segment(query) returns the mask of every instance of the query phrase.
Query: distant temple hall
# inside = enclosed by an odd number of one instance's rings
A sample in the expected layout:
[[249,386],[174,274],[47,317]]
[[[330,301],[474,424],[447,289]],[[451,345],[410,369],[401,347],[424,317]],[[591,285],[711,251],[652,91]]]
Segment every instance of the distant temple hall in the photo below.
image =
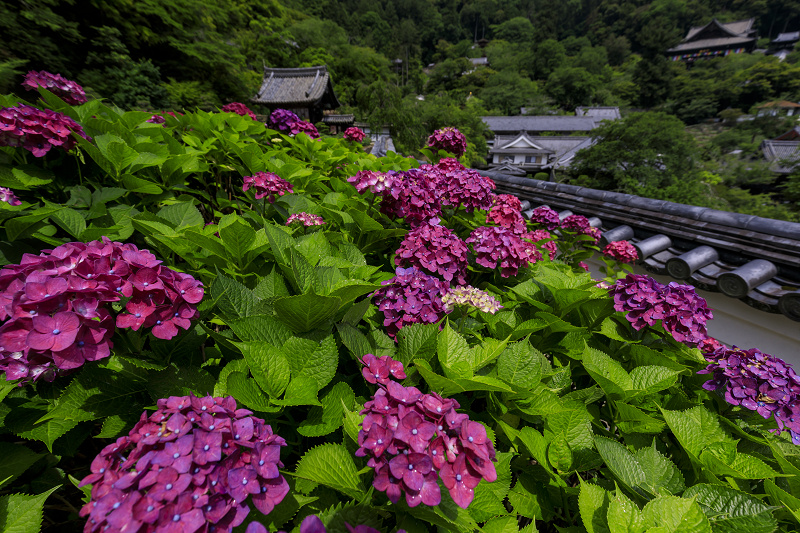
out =
[[271,111],[280,108],[287,109],[293,112],[303,119],[315,123],[321,121],[325,110],[329,112],[339,107],[339,102],[334,92],[329,73],[324,65],[305,68],[265,68],[263,81],[258,93],[251,101],[268,106]]
[[740,53],[751,52],[755,47],[757,39],[757,32],[754,26],[755,18],[727,23],[722,23],[715,18],[709,23],[704,26],[692,27],[680,44],[666,51],[667,56],[672,60],[691,63],[698,59],[702,59],[728,55],[732,53]]

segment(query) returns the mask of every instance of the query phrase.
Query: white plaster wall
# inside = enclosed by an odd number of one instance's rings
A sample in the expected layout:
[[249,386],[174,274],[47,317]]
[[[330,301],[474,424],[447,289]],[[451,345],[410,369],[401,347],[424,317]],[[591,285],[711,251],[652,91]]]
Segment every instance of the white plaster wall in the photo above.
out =
[[[800,370],[800,322],[793,321],[781,314],[769,313],[752,308],[740,300],[728,297],[721,293],[705,291],[697,289],[697,293],[706,299],[715,317],[707,324],[708,334],[730,346],[735,345],[743,349],[756,348],[785,360]],[[648,275],[665,284],[675,280],[667,276],[653,275],[640,266],[634,266],[634,273]],[[599,268],[604,263],[592,257],[587,263],[593,276],[597,279],[602,279]]]

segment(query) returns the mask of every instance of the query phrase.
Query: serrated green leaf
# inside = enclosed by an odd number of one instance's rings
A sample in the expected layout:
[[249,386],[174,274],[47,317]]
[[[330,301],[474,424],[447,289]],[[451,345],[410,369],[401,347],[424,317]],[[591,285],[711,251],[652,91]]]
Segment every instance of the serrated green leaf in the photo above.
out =
[[521,480],[518,480],[508,494],[508,500],[512,507],[515,513],[526,518],[533,519],[543,519],[543,514],[537,496],[526,488]]
[[661,496],[649,502],[642,510],[643,522],[650,527],[663,527],[668,533],[712,533],[712,529],[708,519],[702,511],[699,505],[695,500],[682,498],[674,496]]
[[583,355],[583,361],[585,369],[605,392],[611,396],[624,397],[626,391],[630,391],[633,387],[633,381],[631,377],[624,369],[621,364],[604,353],[594,348],[587,346]]
[[223,244],[233,259],[241,261],[256,239],[256,232],[250,225],[239,219],[235,219],[232,223],[220,227],[219,232]]
[[297,430],[301,435],[309,437],[318,437],[326,435],[338,429],[343,424],[345,411],[355,407],[355,396],[349,385],[339,382],[321,399],[322,407],[316,407],[311,409],[306,420],[302,421]]
[[371,351],[371,346],[366,336],[359,330],[350,324],[344,323],[339,323],[335,326],[342,342],[355,358],[359,359]]
[[157,184],[130,174],[126,174],[122,176],[122,184],[131,192],[145,194],[160,194],[164,191]]
[[508,345],[498,358],[497,363],[498,377],[512,385],[524,389],[533,389],[541,380],[544,355],[529,344],[526,340]]
[[45,454],[35,452],[26,446],[19,444],[4,442],[0,442],[0,488],[11,482],[24,472]]
[[339,444],[327,443],[311,449],[301,458],[297,465],[295,475],[299,477],[334,489],[346,495],[356,499],[363,497],[364,493],[361,481],[358,476],[357,469],[352,457],[345,447]]
[[587,482],[581,482],[578,500],[578,505],[582,521],[588,533],[612,533],[608,526],[607,515],[610,499],[607,491],[601,487]]
[[[519,533],[519,530],[516,517],[508,516],[500,516],[487,521],[481,530],[485,533]],[[469,510],[472,510],[471,506]]]
[[651,365],[645,366],[637,366],[631,370],[630,375],[633,382],[633,387],[643,395],[655,393],[670,387],[677,381],[678,376],[681,372],[676,370],[664,367]]
[[292,337],[292,333],[289,328],[271,316],[267,315],[255,315],[231,320],[226,322],[241,341],[263,341],[275,346],[282,346],[286,341]]
[[679,494],[683,492],[685,488],[684,478],[680,470],[668,459],[661,454],[655,447],[655,441],[652,446],[639,449],[634,452],[633,457],[639,465],[644,475],[643,481],[639,486],[648,492],[653,495],[663,495],[665,491],[672,494]]
[[411,324],[400,329],[397,335],[399,350],[396,358],[406,366],[414,359],[418,359],[430,361],[436,352],[437,344],[437,337],[439,330],[437,324]]
[[283,352],[287,357],[293,377],[307,377],[315,380],[320,391],[334,378],[338,364],[338,349],[333,335],[328,335],[319,343],[295,337],[290,338],[282,347]]
[[457,376],[462,377],[470,377],[473,375],[471,361],[471,351],[465,339],[451,328],[448,320],[444,328],[439,334],[437,341],[437,352],[439,361],[446,373],[451,379]]
[[548,461],[552,467],[561,472],[568,472],[573,464],[573,454],[569,444],[563,435],[557,435],[550,443],[548,447]]
[[306,377],[295,377],[289,383],[284,394],[284,398],[277,400],[273,398],[271,402],[279,405],[290,406],[307,405],[320,406],[322,405],[317,397],[318,389],[316,380]]
[[698,406],[682,412],[662,409],[662,413],[670,429],[683,447],[696,458],[699,458],[701,451],[710,444],[717,442],[732,442],[731,438],[727,436],[720,426],[716,416],[701,406]]
[[252,290],[249,289],[240,283],[221,274],[216,277],[210,288],[211,297],[216,303],[222,316],[228,320],[256,315],[259,302]]
[[236,343],[248,364],[250,371],[258,385],[273,398],[279,398],[283,393],[289,383],[290,377],[290,368],[289,363],[282,349],[263,341],[252,341],[248,342]]
[[659,434],[666,425],[661,421],[648,415],[638,408],[622,402],[618,401],[614,403],[617,409],[617,415],[615,422],[622,432],[629,433]]
[[279,410],[270,404],[268,396],[261,390],[253,379],[249,379],[246,374],[242,372],[235,371],[228,374],[226,389],[228,394],[232,396],[247,407],[256,411],[272,412]]
[[74,238],[78,240],[86,229],[86,222],[83,216],[77,211],[68,207],[64,207],[51,215],[50,219],[57,224]]
[[213,391],[215,384],[215,380],[206,370],[193,365],[179,367],[173,364],[168,368],[160,372],[148,375],[147,389],[154,401],[161,398],[166,398],[170,396],[184,396],[190,393],[200,396],[205,396]]
[[255,295],[261,299],[266,299],[289,296],[290,294],[283,278],[277,271],[275,268],[269,274],[259,279],[259,281],[254,290]]
[[323,325],[327,321],[332,319],[337,313],[341,304],[341,299],[334,297],[330,297],[313,294],[303,294],[296,296],[291,296],[277,299],[273,303],[277,318],[296,332],[300,333],[309,331]]
[[195,205],[189,201],[182,201],[177,203],[165,206],[159,210],[156,215],[168,221],[177,229],[190,226],[201,226],[204,222],[202,215]]
[[41,526],[44,504],[49,495],[58,489],[60,485],[41,494],[33,496],[21,494],[10,494],[0,498],[0,530],[4,533],[38,533]]
[[595,446],[609,469],[625,486],[634,491],[645,482],[645,474],[642,468],[631,453],[621,444],[614,440],[599,436],[594,436]]
[[106,418],[103,422],[100,434],[95,435],[95,438],[115,438],[126,429],[133,425],[126,419],[118,415],[113,415]]
[[766,505],[758,498],[724,485],[697,484],[691,487],[683,494],[683,498],[693,498],[705,510],[715,533],[771,533],[777,528],[777,522],[770,507]]
[[645,528],[641,510],[618,489],[615,495],[610,497],[607,513],[607,520],[609,530],[614,533],[643,533]]

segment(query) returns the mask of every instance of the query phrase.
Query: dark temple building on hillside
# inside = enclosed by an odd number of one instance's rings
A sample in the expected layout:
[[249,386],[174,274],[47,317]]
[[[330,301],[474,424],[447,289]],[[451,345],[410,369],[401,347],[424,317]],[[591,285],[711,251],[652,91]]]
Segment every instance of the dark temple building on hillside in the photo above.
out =
[[691,63],[698,59],[704,59],[727,55],[731,53],[750,53],[755,47],[758,36],[754,27],[755,17],[746,20],[724,23],[714,19],[706,25],[691,28],[681,43],[665,52],[671,60],[678,60]]
[[295,113],[302,119],[315,123],[322,120],[324,111],[328,111],[338,108],[340,104],[334,92],[331,80],[325,65],[305,68],[265,68],[263,81],[258,93],[251,101],[269,107],[270,111],[280,108],[289,110]]

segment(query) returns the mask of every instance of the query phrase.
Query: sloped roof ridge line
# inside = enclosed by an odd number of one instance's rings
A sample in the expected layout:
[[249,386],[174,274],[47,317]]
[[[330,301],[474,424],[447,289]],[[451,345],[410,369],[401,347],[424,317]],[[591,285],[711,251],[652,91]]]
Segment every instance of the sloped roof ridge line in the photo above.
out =
[[[774,236],[800,240],[800,223],[779,220],[695,206],[673,202],[663,201],[662,209],[672,214],[699,221],[712,223],[735,228],[756,231]],[[515,176],[489,171],[480,171],[480,173],[497,181],[554,191],[601,200],[607,202],[629,207],[639,207],[644,203],[652,205],[653,199],[627,194],[593,189],[572,185],[545,181]]]
[[319,66],[292,68],[279,68],[265,67],[264,69],[265,73],[270,72],[274,73],[278,77],[291,75],[292,76],[314,75],[314,74],[327,72],[327,68],[324,64]]

